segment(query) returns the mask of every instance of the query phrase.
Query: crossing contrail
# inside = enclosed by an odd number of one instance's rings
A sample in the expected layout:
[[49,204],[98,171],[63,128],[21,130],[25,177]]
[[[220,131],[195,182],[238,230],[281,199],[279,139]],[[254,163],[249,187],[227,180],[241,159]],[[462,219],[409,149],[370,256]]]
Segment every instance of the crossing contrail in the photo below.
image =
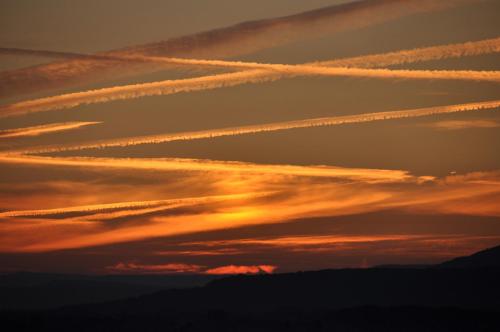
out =
[[[0,106],[0,117],[17,116],[37,112],[66,109],[82,105],[108,102],[118,100],[128,100],[148,96],[165,95],[234,86],[249,83],[258,83],[268,80],[266,72],[272,71],[289,75],[309,75],[390,79],[414,79],[433,80],[437,79],[454,80],[466,80],[500,82],[500,71],[462,71],[402,70],[380,69],[352,68],[337,67],[329,68],[307,65],[289,65],[233,62],[234,66],[250,68],[258,68],[253,71],[247,71],[176,80],[170,80],[148,83],[119,86],[66,94],[31,100]],[[204,61],[202,60],[188,60],[192,61]]]
[[[142,55],[147,56],[157,56],[203,58],[222,58],[233,57],[254,52],[258,50],[307,39],[316,38],[326,34],[331,34],[370,26],[415,14],[441,10],[460,5],[474,3],[481,0],[450,0],[446,1],[424,0],[366,0],[331,6],[288,16],[240,23],[235,25],[168,40],[95,54],[99,56],[109,56],[113,57]],[[81,85],[112,78],[129,76],[159,70],[158,65],[153,63],[132,63],[114,60],[104,61],[93,59],[78,58],[0,73],[0,97],[13,96],[20,94]]]

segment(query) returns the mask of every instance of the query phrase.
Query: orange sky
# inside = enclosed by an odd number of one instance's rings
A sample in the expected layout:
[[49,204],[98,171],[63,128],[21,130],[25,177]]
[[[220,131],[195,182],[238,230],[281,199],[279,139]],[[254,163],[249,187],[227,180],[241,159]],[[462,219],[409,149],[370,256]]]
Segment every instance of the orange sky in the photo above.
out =
[[438,262],[500,244],[500,140],[499,89],[500,31],[495,14],[500,8],[497,1],[454,0],[444,3],[428,0],[321,1],[231,2],[216,0],[208,8],[194,0],[179,3],[147,0],[142,11],[135,10],[139,2],[111,0],[97,7],[90,1],[75,1],[80,13],[95,20],[73,25],[75,11],[51,0],[19,2],[8,0],[0,5],[0,82],[0,272],[17,270],[92,273],[264,273],[342,267],[363,267],[381,264],[418,264]]

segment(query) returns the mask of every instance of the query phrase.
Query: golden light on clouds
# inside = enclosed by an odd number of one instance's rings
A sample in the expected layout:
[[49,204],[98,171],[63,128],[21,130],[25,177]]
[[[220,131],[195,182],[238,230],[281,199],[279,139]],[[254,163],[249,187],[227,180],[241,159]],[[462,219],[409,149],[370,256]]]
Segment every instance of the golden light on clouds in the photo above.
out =
[[[361,258],[382,262],[423,262],[469,252],[500,241],[500,185],[498,145],[500,99],[498,94],[500,38],[488,18],[475,22],[477,29],[469,32],[464,26],[462,11],[477,11],[476,17],[487,17],[475,0],[435,1],[376,1],[350,2],[314,10],[301,3],[302,13],[249,22],[156,42],[142,31],[136,45],[100,53],[99,47],[40,47],[33,45],[0,45],[0,56],[27,62],[24,67],[9,60],[0,76],[0,119],[0,252],[8,269],[29,269],[38,257],[56,257],[49,270],[77,264],[91,255],[97,257],[92,270],[107,273],[148,273],[253,274],[325,267],[329,261],[335,266],[360,266]],[[230,21],[216,13],[221,24]],[[73,48],[83,52],[60,51]],[[298,256],[301,266],[291,260]],[[432,28],[436,36],[424,32]],[[430,27],[419,24],[426,19]]]

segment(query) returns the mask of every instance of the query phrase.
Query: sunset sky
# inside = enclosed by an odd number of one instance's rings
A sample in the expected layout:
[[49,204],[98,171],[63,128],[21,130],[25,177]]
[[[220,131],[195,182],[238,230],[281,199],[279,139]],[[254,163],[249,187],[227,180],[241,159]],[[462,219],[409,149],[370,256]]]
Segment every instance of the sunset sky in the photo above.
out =
[[0,5],[0,272],[25,271],[88,273],[268,273],[388,264],[416,264],[435,263],[500,244],[500,2],[496,0],[308,0],[210,0],[107,0],[3,0]]

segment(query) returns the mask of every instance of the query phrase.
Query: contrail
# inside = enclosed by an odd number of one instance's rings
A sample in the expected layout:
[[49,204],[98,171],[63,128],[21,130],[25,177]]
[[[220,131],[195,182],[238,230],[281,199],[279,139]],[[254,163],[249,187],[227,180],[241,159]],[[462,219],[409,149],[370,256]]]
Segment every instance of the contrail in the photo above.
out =
[[79,128],[85,126],[99,124],[102,122],[66,122],[64,123],[56,123],[36,126],[4,130],[0,130],[0,138],[24,137],[25,136],[36,136],[56,132],[70,130]]
[[133,169],[167,171],[194,171],[228,173],[238,173],[284,175],[307,177],[323,177],[347,179],[371,183],[386,182],[396,182],[416,179],[405,171],[395,170],[389,170],[346,168],[327,166],[306,166],[258,164],[241,162],[172,158],[106,158],[84,157],[44,157],[2,153],[0,157],[0,162],[19,164],[47,165],[54,166],[89,167],[115,169]]
[[[149,44],[136,46],[97,54],[99,56],[126,56],[135,55],[203,58],[225,58],[246,54],[267,48],[307,39],[316,38],[323,35],[370,26],[414,14],[447,9],[459,5],[474,3],[481,0],[450,0],[446,1],[424,0],[366,0],[331,6],[288,16],[241,23],[231,26]],[[74,86],[103,80],[110,77],[126,76],[158,70],[157,65],[144,63],[136,64],[120,61],[97,61],[93,59],[82,59],[75,59],[21,69],[13,70],[0,73],[0,97],[13,96],[20,93],[39,92],[44,90]]]
[[[135,95],[129,92],[129,96],[107,97],[109,100],[139,97],[144,95],[165,94],[211,89],[248,83],[254,83],[274,81],[286,77],[301,75],[349,76],[395,78],[444,79],[459,79],[498,80],[498,72],[444,71],[389,71],[382,69],[371,71],[352,68],[348,71],[344,68],[320,68],[324,66],[336,66],[369,68],[455,57],[467,56],[500,52],[500,38],[486,40],[408,50],[343,59],[332,60],[293,66],[225,61],[133,56],[115,59],[120,61],[152,62],[182,65],[215,66],[238,68],[258,68],[235,73],[215,75],[190,79],[159,82],[125,87],[110,88],[86,93],[89,99],[93,94],[116,92],[117,88],[123,88],[122,93],[129,88],[144,89],[149,91],[138,91]],[[65,108],[91,102],[103,102],[107,100],[102,95],[95,101],[78,100],[82,93],[51,97],[8,105],[0,107],[0,116],[19,115],[33,111],[42,111],[60,107]],[[57,105],[58,101],[63,103],[62,107]]]
[[[166,91],[158,94],[167,94],[179,92],[194,91],[248,83],[255,83],[273,81],[286,77],[309,74],[318,75],[341,75],[346,73],[334,68],[322,69],[314,67],[333,66],[356,67],[369,68],[455,57],[467,56],[500,52],[500,38],[494,38],[480,41],[438,46],[379,54],[343,59],[332,60],[293,66],[223,61],[152,57],[145,57],[139,56],[119,58],[115,60],[152,62],[181,65],[216,66],[238,68],[259,68],[237,73],[223,74],[184,80],[165,81],[164,85],[179,86],[175,91]],[[374,75],[393,74],[398,78],[414,74],[423,78],[427,76],[434,78],[496,80],[499,72],[471,72],[467,71],[453,72],[432,72],[419,73],[403,71],[397,72],[392,71],[388,73],[383,70],[376,72],[350,70],[349,75]],[[58,96],[41,99],[38,103],[24,102],[0,107],[0,117],[9,115],[3,115],[1,110],[5,109],[13,115],[26,113],[29,108],[38,105],[43,110],[50,109],[50,106],[42,107],[44,102],[49,104]]]
[[[431,80],[435,79],[487,81],[500,82],[500,71],[464,71],[400,70],[353,68],[328,68],[306,65],[290,65],[232,62],[223,63],[231,63],[236,67],[259,68],[254,71],[246,71],[193,78],[146,83],[112,87],[54,96],[15,103],[0,107],[0,117],[17,116],[37,112],[65,109],[87,104],[103,103],[118,100],[125,100],[138,98],[146,96],[165,95],[234,86],[249,83],[258,83],[268,80],[267,71],[272,71],[289,75],[308,75],[373,78],[386,79],[418,79]],[[183,60],[193,62],[200,61],[207,62],[212,60]]]
[[330,126],[347,124],[416,117],[459,112],[475,111],[500,108],[500,100],[461,104],[406,110],[381,112],[319,118],[263,124],[197,131],[158,135],[152,135],[106,140],[84,144],[70,145],[58,145],[50,147],[35,148],[16,151],[11,151],[20,154],[35,154],[57,152],[92,149],[101,149],[111,147],[124,147],[145,144],[156,144],[175,141],[203,139],[227,136],[231,136],[292,129],[325,126]]
[[[145,209],[152,209],[151,212],[155,211],[159,211],[163,209],[185,206],[196,205],[232,199],[235,200],[261,196],[269,194],[269,192],[257,194],[255,193],[220,195],[160,200],[123,202],[103,204],[88,205],[49,209],[25,210],[6,211],[0,213],[0,218],[25,217],[33,217],[50,216],[63,214],[80,213],[96,213],[103,214],[103,216],[94,215],[90,216],[75,217],[71,220],[96,220],[100,218],[109,219],[121,217],[134,214],[135,208],[143,214],[148,212],[142,211]],[[107,212],[104,216],[103,212]],[[158,208],[159,210],[152,210]]]
[[0,213],[0,218],[11,217],[24,217],[28,216],[37,217],[42,216],[63,214],[72,213],[88,213],[101,212],[113,210],[125,209],[142,208],[170,204],[174,201],[176,202],[179,200],[156,200],[152,201],[147,201],[125,202],[104,204],[100,204],[77,206],[63,208],[28,210],[23,210],[9,211]]
[[500,37],[497,38],[461,43],[418,48],[409,50],[404,50],[380,54],[369,55],[311,63],[313,65],[340,67],[351,67],[368,68],[385,67],[393,65],[397,65],[443,59],[482,55],[496,53],[500,53]]
[[[391,78],[414,79],[439,79],[462,80],[490,81],[495,82],[500,81],[500,71],[475,71],[467,70],[463,71],[455,70],[404,70],[382,69],[372,69],[352,67],[331,67],[316,66],[305,64],[299,65],[273,64],[250,62],[215,60],[191,59],[173,58],[164,58],[163,62],[179,65],[221,67],[235,69],[247,69],[266,70],[272,72],[277,72],[286,76],[312,75],[321,76],[369,77],[374,78]],[[160,62],[162,58],[155,58]]]

